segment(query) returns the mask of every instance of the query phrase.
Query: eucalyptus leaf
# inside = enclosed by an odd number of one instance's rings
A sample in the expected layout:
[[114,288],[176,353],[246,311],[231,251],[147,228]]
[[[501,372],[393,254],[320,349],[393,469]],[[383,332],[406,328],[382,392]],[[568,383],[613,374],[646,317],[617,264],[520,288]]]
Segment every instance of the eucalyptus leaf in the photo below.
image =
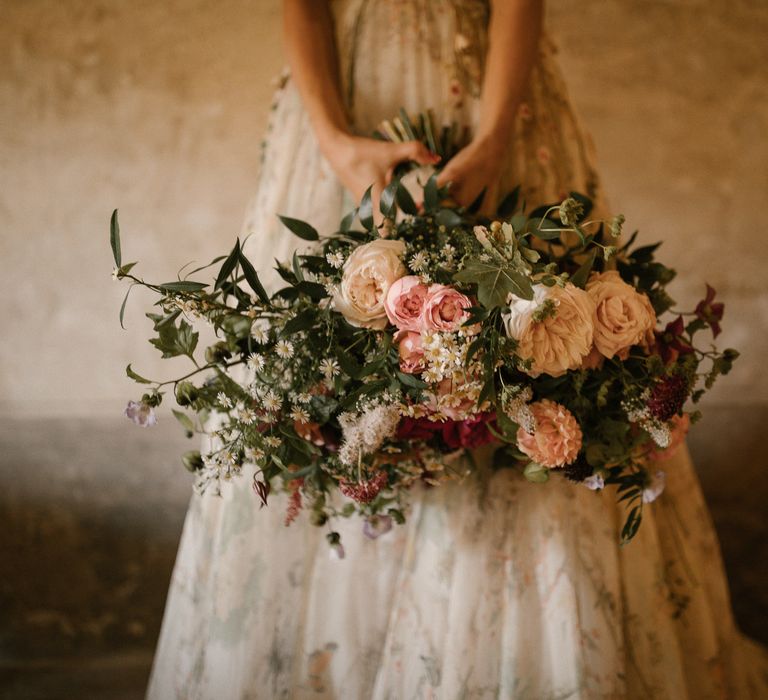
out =
[[418,208],[411,195],[405,187],[399,182],[396,192],[396,201],[399,208],[406,214],[413,216],[418,215]]
[[396,374],[401,383],[412,388],[423,389],[427,388],[429,385],[425,382],[419,379],[413,375],[399,371],[397,371]]
[[380,200],[380,210],[383,216],[387,218],[393,218],[396,210],[396,196],[399,185],[399,180],[394,179],[383,189]]
[[597,257],[597,248],[593,247],[584,262],[569,280],[577,287],[584,289]]
[[110,243],[112,250],[115,264],[119,269],[121,266],[121,250],[120,235],[118,217],[118,211],[116,208],[111,215],[110,226]]
[[218,273],[214,287],[214,290],[219,289],[235,269],[238,263],[240,255],[240,248],[239,239],[238,239],[233,249],[223,263]]
[[437,223],[451,229],[460,226],[462,222],[462,218],[455,210],[449,209],[441,209],[437,214],[436,219]]
[[119,315],[119,320],[121,328],[125,329],[124,322],[124,316],[126,305],[130,292],[135,285],[136,284],[131,284],[126,292],[120,308]]
[[316,229],[306,222],[290,217],[278,215],[278,217],[283,224],[295,235],[307,241],[315,241],[319,240],[319,235]]
[[373,218],[372,187],[371,185],[366,190],[362,198],[358,211],[358,215],[361,223],[364,228],[369,231],[373,230],[374,223]]
[[244,276],[248,284],[258,297],[264,304],[269,304],[269,297],[266,291],[260,281],[257,273],[254,267],[243,253],[241,248],[239,259],[240,265]]
[[316,312],[315,309],[305,309],[287,322],[284,327],[282,334],[287,336],[302,331],[310,329],[314,324],[316,316]]
[[437,209],[439,205],[439,195],[437,183],[437,173],[433,173],[429,178],[424,188],[424,206],[426,211],[433,211]]
[[184,280],[174,281],[161,284],[157,286],[164,291],[177,292],[195,292],[200,291],[206,288],[209,284],[199,282]]
[[185,429],[188,433],[193,434],[195,430],[194,424],[190,418],[187,414],[181,411],[172,408],[172,412],[174,416]]

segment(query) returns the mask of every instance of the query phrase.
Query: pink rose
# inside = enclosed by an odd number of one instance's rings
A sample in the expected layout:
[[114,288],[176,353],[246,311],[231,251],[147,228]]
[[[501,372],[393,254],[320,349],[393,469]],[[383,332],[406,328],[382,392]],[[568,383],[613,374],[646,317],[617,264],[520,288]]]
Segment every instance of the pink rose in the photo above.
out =
[[[594,330],[594,303],[587,293],[568,282],[564,287],[555,286],[549,287],[540,284],[534,285],[534,299],[525,300],[510,294],[509,311],[502,316],[508,336],[518,341],[517,356],[533,361],[528,374],[533,377],[545,374],[555,377],[560,376],[569,370],[579,368],[592,349]],[[534,319],[534,313],[548,303],[554,308],[539,321]]]
[[471,300],[466,296],[450,286],[436,284],[429,287],[428,294],[422,313],[422,328],[426,330],[450,332],[458,330],[469,318],[468,309],[473,305]]
[[603,273],[592,273],[586,289],[596,306],[594,344],[601,354],[608,358],[616,356],[623,360],[627,358],[631,347],[640,344],[650,346],[654,341],[653,332],[656,325],[656,315],[648,297],[644,294],[640,293],[632,286],[623,281],[617,271],[611,270]]
[[421,283],[418,276],[405,276],[393,282],[388,291],[384,303],[384,308],[389,321],[400,330],[419,331],[421,326],[420,318],[428,292],[427,286]]
[[470,378],[463,374],[460,374],[454,378],[446,378],[438,382],[435,393],[430,396],[425,405],[430,410],[443,415],[448,419],[460,421],[466,419],[468,415],[474,413],[476,408],[476,402],[474,398],[462,391]]
[[398,345],[398,349],[400,361],[400,367],[403,372],[411,374],[415,374],[420,372],[425,368],[424,353],[421,335],[417,332],[401,330],[396,333],[394,338]]
[[534,461],[546,467],[561,467],[575,461],[582,444],[582,432],[578,423],[570,411],[558,403],[546,399],[529,404],[535,420],[535,429],[532,435],[520,427],[517,434],[517,445],[520,450]]

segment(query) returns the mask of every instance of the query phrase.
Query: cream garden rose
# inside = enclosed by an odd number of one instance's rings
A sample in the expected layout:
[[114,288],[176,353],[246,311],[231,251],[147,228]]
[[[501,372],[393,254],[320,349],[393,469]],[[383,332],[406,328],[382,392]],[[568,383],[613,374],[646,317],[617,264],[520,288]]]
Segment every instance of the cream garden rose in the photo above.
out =
[[352,253],[344,264],[341,284],[333,298],[334,308],[343,315],[348,322],[359,327],[381,329],[387,326],[387,315],[383,304],[391,285],[397,280],[408,273],[401,260],[405,250],[405,242],[398,240],[388,240],[380,239],[360,246]]
[[[556,377],[571,369],[580,368],[585,357],[589,355],[593,342],[595,305],[588,293],[568,283],[563,287],[556,286],[548,287],[539,284],[534,286],[534,298],[530,301],[511,295],[508,312],[502,316],[508,336],[518,341],[517,353],[521,358],[533,360],[529,374],[534,377],[543,373]],[[546,304],[554,306],[553,311],[540,320],[535,320],[534,315]]]
[[606,358],[618,357],[623,360],[629,355],[630,348],[635,345],[653,342],[653,330],[656,325],[656,315],[648,297],[623,281],[617,271],[612,270],[601,273],[592,273],[586,289],[596,306],[594,342],[596,349]]

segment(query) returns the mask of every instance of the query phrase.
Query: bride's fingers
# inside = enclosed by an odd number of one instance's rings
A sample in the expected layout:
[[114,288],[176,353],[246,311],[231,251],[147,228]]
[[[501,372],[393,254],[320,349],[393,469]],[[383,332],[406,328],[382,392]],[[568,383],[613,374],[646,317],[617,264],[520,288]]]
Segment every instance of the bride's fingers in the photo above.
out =
[[438,155],[429,150],[424,144],[418,141],[409,141],[397,145],[394,150],[395,164],[405,161],[414,161],[423,165],[435,165],[442,159]]

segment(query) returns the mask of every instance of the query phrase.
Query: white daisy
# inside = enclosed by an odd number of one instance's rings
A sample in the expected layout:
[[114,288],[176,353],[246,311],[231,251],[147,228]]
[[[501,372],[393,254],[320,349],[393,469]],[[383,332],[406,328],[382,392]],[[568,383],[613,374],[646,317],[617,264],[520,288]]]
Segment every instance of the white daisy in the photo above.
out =
[[319,367],[320,371],[324,374],[325,378],[329,380],[338,374],[340,369],[338,363],[335,359],[326,358],[321,361]]
[[265,362],[264,357],[260,354],[256,353],[252,353],[248,358],[247,362],[248,368],[254,371],[260,371],[264,368]]
[[409,265],[410,269],[415,272],[419,272],[423,270],[426,266],[428,262],[428,257],[424,251],[419,251],[410,258]]
[[268,330],[261,326],[253,327],[251,334],[254,340],[259,344],[265,344],[269,339],[269,335]]
[[303,404],[306,404],[310,402],[312,397],[309,393],[298,393],[295,398],[296,402]]
[[295,405],[290,415],[293,420],[303,424],[309,423],[309,415],[306,409]]
[[273,436],[268,436],[264,438],[265,444],[273,448],[278,448],[281,444],[281,439],[277,437]]
[[334,252],[326,254],[326,259],[329,264],[336,269],[340,269],[344,263],[344,255],[339,251]]
[[291,358],[294,354],[294,349],[293,345],[290,341],[284,340],[279,340],[275,347],[275,351],[279,357],[283,359],[287,359]]
[[231,399],[223,392],[219,392],[217,395],[217,402],[222,406],[227,408],[231,408],[233,404]]
[[276,412],[281,408],[282,402],[279,396],[271,389],[266,392],[266,393],[262,399],[262,405],[267,412]]

